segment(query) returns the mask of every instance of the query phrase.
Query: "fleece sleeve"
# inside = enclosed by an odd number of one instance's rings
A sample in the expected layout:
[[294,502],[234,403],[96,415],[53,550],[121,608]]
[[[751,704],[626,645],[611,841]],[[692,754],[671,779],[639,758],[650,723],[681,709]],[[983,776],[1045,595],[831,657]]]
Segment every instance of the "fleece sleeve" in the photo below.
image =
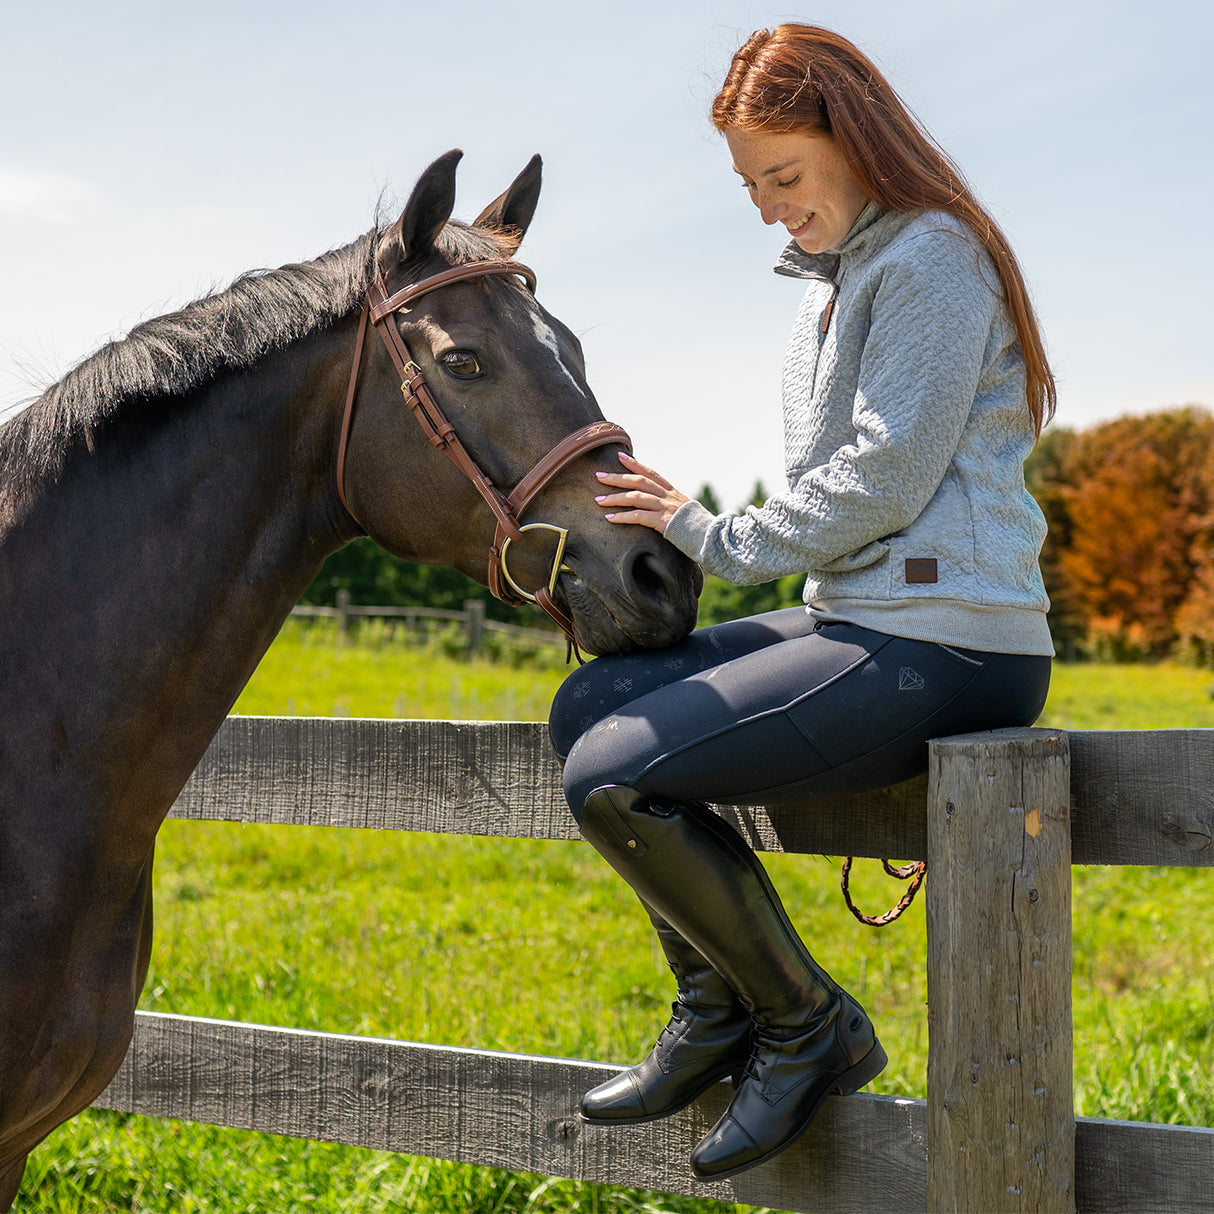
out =
[[684,504],[667,526],[666,537],[710,573],[737,584],[754,584],[789,574],[863,567],[884,555],[876,542],[907,527],[922,512],[945,476],[973,405],[1000,299],[983,276],[976,247],[956,231],[926,231],[903,242],[877,271],[868,301],[868,326],[855,340],[863,341],[857,381],[849,400],[836,397],[825,407],[850,408],[854,437],[818,465],[792,475],[789,490],[772,496],[761,506],[714,517],[697,502]]

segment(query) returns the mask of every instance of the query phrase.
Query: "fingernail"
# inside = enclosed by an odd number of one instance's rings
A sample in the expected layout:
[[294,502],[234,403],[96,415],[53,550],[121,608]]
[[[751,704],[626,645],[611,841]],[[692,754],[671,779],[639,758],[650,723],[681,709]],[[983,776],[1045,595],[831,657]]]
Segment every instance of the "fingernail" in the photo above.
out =
[[600,495],[595,497],[596,503],[601,503],[605,501],[607,495]]
[[609,474],[602,471],[596,471],[595,476],[601,480],[605,480]]

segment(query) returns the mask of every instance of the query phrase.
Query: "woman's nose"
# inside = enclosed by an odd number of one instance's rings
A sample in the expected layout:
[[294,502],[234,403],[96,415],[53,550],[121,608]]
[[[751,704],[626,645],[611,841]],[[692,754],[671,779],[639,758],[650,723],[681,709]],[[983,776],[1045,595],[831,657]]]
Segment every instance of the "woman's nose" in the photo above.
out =
[[761,218],[765,224],[772,225],[780,220],[782,213],[782,206],[769,192],[762,189],[752,191],[752,200],[760,212]]
[[770,198],[759,197],[756,200],[763,222],[768,225],[776,224],[781,217],[782,209],[780,205]]

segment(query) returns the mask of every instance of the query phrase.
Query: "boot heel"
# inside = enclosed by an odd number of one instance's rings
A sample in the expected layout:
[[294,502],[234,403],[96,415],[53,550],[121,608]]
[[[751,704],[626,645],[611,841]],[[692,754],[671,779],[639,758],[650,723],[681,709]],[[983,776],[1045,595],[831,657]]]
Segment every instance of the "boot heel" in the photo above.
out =
[[841,1095],[851,1095],[863,1088],[885,1069],[888,1060],[886,1053],[878,1040],[874,1040],[874,1046],[862,1059],[839,1078],[832,1092]]

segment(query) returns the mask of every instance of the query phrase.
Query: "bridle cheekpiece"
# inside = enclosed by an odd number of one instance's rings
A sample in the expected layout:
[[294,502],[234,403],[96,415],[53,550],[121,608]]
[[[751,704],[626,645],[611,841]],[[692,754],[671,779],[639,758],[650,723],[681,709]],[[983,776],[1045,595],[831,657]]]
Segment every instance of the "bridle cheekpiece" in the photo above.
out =
[[[420,424],[431,445],[443,451],[479,492],[496,518],[495,536],[489,549],[488,586],[496,598],[511,605],[534,602],[563,629],[572,653],[578,654],[571,617],[554,598],[561,573],[574,571],[563,560],[569,529],[543,522],[521,523],[521,518],[530,503],[564,467],[585,453],[609,444],[619,444],[631,451],[631,440],[622,427],[601,419],[570,434],[542,457],[507,496],[498,488],[471,455],[429,389],[420,366],[413,360],[397,325],[390,318],[426,293],[463,280],[489,275],[513,275],[522,278],[533,293],[537,281],[531,268],[509,259],[493,259],[456,266],[409,285],[389,297],[383,279],[377,275],[368,288],[361,314],[340,432],[336,473],[338,497],[347,513],[361,527],[345,492],[344,471],[368,321],[374,324],[401,379],[405,402]],[[548,530],[558,537],[548,583],[531,593],[520,586],[508,569],[507,552],[526,531]]]

